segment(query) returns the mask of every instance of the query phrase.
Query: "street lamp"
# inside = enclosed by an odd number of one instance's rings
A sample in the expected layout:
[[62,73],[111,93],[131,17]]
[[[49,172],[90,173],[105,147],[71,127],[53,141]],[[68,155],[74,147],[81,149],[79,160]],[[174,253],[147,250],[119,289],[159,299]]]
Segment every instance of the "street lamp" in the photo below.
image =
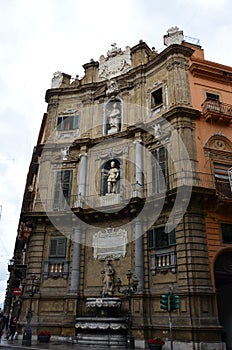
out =
[[32,302],[34,295],[38,292],[40,283],[40,281],[33,272],[31,275],[31,289],[25,292],[28,293],[30,298],[28,311],[26,317],[27,321],[23,336],[22,345],[27,346],[31,346],[31,340],[32,336],[30,322],[31,322],[32,314]]
[[132,315],[131,308],[131,302],[133,294],[137,292],[137,288],[139,283],[139,280],[134,276],[133,280],[132,278],[133,274],[129,268],[126,274],[126,276],[128,281],[128,285],[126,289],[122,290],[121,289],[121,285],[122,283],[120,278],[117,278],[115,282],[115,286],[117,287],[118,292],[126,295],[127,296],[129,305],[128,306],[128,324],[127,343],[127,348],[132,349],[134,349],[134,337],[132,336],[131,329],[132,325],[131,316]]

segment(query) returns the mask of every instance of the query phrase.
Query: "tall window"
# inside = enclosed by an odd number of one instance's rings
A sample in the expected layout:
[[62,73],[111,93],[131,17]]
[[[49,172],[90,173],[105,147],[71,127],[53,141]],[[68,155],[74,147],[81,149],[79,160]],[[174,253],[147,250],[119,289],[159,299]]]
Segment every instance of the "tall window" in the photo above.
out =
[[222,239],[223,243],[228,244],[232,244],[232,224],[230,224],[222,223],[221,225]]
[[51,238],[50,242],[49,253],[49,258],[65,258],[66,256],[66,238],[62,237],[58,237],[60,238]]
[[220,195],[224,195],[223,196],[231,199],[232,197],[232,186],[231,188],[232,182],[232,170],[231,166],[225,164],[219,163],[214,162],[214,172],[216,183],[216,188]]
[[148,248],[154,248],[156,249],[161,248],[168,247],[175,244],[176,242],[175,229],[169,232],[165,232],[165,226],[160,227],[152,228],[147,231],[148,237]]
[[154,107],[159,106],[163,104],[163,94],[162,87],[159,88],[151,93],[151,107]]
[[64,209],[68,207],[70,203],[71,188],[72,182],[72,170],[61,170],[56,173],[56,179],[55,183],[54,194],[53,209],[56,210],[60,209]]
[[80,117],[79,115],[74,115],[76,116],[59,116],[57,120],[57,130],[60,131],[65,131],[79,129]]
[[167,154],[167,150],[165,147],[161,147],[152,151],[152,160],[151,158],[152,166],[152,189],[154,193],[160,193],[165,192],[168,188],[169,183],[168,176],[168,171]]

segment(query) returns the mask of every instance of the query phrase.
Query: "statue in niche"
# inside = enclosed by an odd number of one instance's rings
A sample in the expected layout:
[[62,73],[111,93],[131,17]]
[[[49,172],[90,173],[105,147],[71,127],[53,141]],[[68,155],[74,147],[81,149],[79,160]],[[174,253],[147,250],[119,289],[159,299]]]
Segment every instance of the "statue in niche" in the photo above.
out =
[[110,134],[115,133],[120,131],[121,125],[121,102],[114,100],[115,101],[110,101],[107,105],[106,115],[107,119],[106,121],[107,123],[107,134]]
[[104,269],[101,273],[104,274],[103,281],[103,285],[102,296],[104,297],[108,296],[112,296],[113,295],[114,283],[114,273],[115,273],[113,268],[110,264],[110,261],[107,261],[107,263]]
[[111,161],[111,167],[108,171],[107,176],[107,192],[108,194],[113,193],[115,194],[116,192],[116,184],[119,178],[119,169],[115,166],[115,162],[113,161]]

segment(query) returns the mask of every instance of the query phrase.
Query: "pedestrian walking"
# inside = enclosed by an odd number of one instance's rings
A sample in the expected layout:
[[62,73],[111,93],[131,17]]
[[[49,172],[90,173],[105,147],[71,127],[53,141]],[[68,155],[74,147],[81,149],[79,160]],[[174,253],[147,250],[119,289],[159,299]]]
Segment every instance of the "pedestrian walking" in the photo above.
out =
[[7,339],[13,340],[14,338],[14,336],[16,332],[16,325],[17,321],[16,317],[15,317],[11,319],[9,327],[9,332],[7,336]]

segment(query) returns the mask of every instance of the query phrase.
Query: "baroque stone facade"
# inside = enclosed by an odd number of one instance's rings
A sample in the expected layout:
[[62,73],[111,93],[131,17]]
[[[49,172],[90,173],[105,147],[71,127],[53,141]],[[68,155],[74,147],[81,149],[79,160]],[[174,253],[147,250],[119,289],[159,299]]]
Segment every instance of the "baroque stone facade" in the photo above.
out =
[[[101,299],[107,261],[112,268],[110,295],[120,300],[120,318],[128,314],[128,300],[118,292],[115,283],[119,276],[125,289],[128,282],[126,277],[128,268],[138,280],[138,287],[131,300],[131,330],[137,347],[146,347],[146,340],[156,335],[162,335],[168,346],[169,314],[160,308],[160,295],[170,291],[170,286],[180,298],[180,309],[173,313],[173,338],[179,349],[211,349],[222,349],[222,328],[218,319],[216,293],[208,253],[209,243],[207,228],[212,220],[207,210],[208,201],[217,200],[212,169],[203,175],[197,138],[198,120],[202,120],[201,107],[196,106],[191,75],[192,60],[197,47],[183,41],[183,33],[176,28],[171,28],[165,37],[166,49],[159,53],[149,48],[142,40],[136,46],[122,50],[113,44],[106,57],[101,56],[99,62],[91,61],[84,65],[85,75],[72,81],[69,75],[59,72],[54,73],[51,88],[46,93],[47,111],[44,116],[28,174],[14,256],[15,260],[10,277],[19,287],[25,281],[22,297],[17,301],[21,307],[12,311],[17,314],[20,330],[24,328],[29,301],[26,291],[30,284],[30,276],[33,271],[41,282],[39,292],[33,297],[33,309],[32,330],[35,335],[40,328],[49,329],[54,337],[71,337],[77,344],[81,337],[78,327],[86,328],[88,323],[84,318],[90,316],[87,302],[107,303]],[[26,269],[25,278],[15,278],[15,272],[20,264]],[[118,330],[117,336],[123,335],[128,327],[123,320],[119,326],[111,326]],[[108,323],[98,324],[96,328],[108,327]],[[220,135],[221,144],[227,145]],[[204,149],[212,148],[208,142]]]

